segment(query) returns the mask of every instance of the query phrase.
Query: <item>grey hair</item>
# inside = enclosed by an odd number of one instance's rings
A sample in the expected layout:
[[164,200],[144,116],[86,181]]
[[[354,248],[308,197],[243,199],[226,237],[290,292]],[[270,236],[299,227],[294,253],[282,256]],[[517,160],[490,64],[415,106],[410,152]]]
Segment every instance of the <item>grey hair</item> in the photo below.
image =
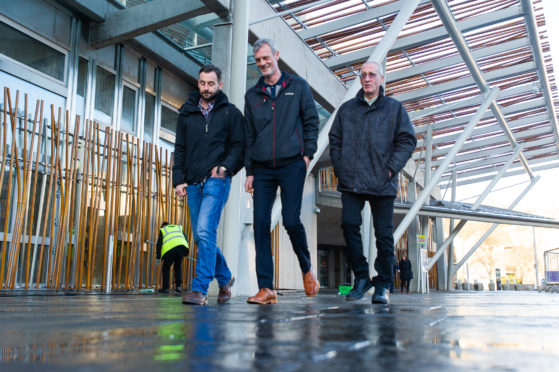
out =
[[366,61],[366,62],[362,64],[361,68],[362,70],[363,66],[371,64],[371,65],[375,65],[377,67],[377,71],[380,76],[384,76],[384,69],[382,65],[379,62],[375,61]]
[[260,38],[254,43],[253,48],[253,53],[255,53],[259,50],[265,45],[269,46],[272,52],[272,54],[276,54],[277,48],[275,43],[272,39],[266,38]]

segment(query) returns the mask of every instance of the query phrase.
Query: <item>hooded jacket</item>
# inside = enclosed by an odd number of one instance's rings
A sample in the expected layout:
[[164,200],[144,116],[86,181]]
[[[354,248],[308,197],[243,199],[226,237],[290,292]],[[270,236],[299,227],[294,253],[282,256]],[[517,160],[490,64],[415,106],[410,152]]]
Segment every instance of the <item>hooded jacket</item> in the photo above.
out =
[[248,175],[253,175],[253,167],[262,167],[275,168],[288,164],[305,156],[312,158],[317,148],[317,142],[319,119],[314,100],[307,82],[301,78],[282,71],[282,75],[276,86],[276,96],[274,100],[264,84],[264,77],[260,78],[256,85],[249,89],[245,96],[246,140],[245,166]]
[[[398,188],[398,174],[411,156],[416,146],[417,142],[413,126],[405,109],[401,103],[394,99],[384,95],[384,89],[380,87],[378,98],[370,107],[364,99],[363,90],[359,91],[356,97],[342,104],[336,115],[331,129],[329,133],[330,149],[330,157],[335,173],[338,178],[338,190],[342,192],[348,192],[378,196],[396,196]],[[389,175],[389,169],[392,175],[391,179]]]
[[211,176],[211,170],[216,166],[224,166],[227,170],[229,176],[233,176],[242,168],[244,149],[244,119],[241,113],[234,105],[229,102],[227,97],[223,92],[219,91],[215,99],[214,108],[210,111],[207,121],[198,106],[201,94],[197,91],[191,93],[188,99],[180,109],[176,135],[173,172],[173,187],[185,183],[191,184],[198,183]]

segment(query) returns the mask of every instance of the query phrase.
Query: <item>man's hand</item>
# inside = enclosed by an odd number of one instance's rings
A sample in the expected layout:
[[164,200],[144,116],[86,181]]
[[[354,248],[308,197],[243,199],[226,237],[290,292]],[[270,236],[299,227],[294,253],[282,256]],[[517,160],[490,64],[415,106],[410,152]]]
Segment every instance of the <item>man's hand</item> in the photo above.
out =
[[214,178],[220,178],[224,179],[226,176],[226,168],[221,166],[216,166],[212,169],[211,173],[211,177]]
[[391,171],[389,170],[388,169],[388,173],[390,180],[392,177],[393,176]]
[[307,171],[310,164],[311,160],[309,157],[305,156],[303,158],[305,162],[306,166],[306,169]]
[[252,175],[250,175],[246,177],[245,186],[245,190],[247,193],[251,193],[253,190],[253,186],[254,176]]
[[175,188],[175,193],[178,195],[176,196],[182,197],[186,196],[186,191],[187,183],[182,183],[184,184],[177,185]]

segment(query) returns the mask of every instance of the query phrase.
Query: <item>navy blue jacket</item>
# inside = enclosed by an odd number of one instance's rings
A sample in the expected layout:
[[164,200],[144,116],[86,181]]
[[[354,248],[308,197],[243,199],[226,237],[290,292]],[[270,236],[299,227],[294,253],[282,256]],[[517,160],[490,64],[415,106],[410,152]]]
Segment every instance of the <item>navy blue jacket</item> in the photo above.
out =
[[193,91],[189,98],[181,108],[178,121],[175,145],[173,173],[173,187],[185,182],[189,184],[202,182],[206,178],[211,176],[211,170],[216,166],[224,166],[228,171],[228,175],[232,176],[242,168],[244,151],[244,119],[240,111],[228,101],[227,95],[220,91],[216,97],[213,109],[210,112],[207,121],[198,107],[200,96],[199,91]]
[[282,76],[277,84],[280,88],[274,100],[264,85],[264,77],[260,78],[256,85],[248,90],[245,96],[246,141],[245,164],[247,175],[253,175],[253,167],[260,167],[275,168],[288,164],[305,156],[312,158],[317,148],[316,140],[318,135],[319,119],[314,100],[307,82],[301,78],[282,71]]
[[[380,86],[379,97],[370,107],[364,99],[362,90],[352,99],[342,104],[338,111],[329,134],[330,148],[330,157],[335,173],[338,178],[338,190],[342,192],[350,192],[378,196],[396,196],[398,188],[398,174],[411,156],[416,146],[417,142],[413,126],[405,109],[401,103],[394,99],[384,95],[384,90]],[[389,175],[389,169],[392,175],[391,179]]]

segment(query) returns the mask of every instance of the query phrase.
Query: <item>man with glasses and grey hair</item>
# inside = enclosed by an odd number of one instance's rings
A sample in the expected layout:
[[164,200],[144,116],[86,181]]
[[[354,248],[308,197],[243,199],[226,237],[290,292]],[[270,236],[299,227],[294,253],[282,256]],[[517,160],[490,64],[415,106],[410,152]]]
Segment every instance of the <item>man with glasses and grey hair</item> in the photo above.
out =
[[[398,174],[403,168],[415,149],[417,142],[413,126],[405,109],[401,103],[384,95],[384,73],[381,65],[375,62],[366,62],[361,66],[360,77],[362,88],[355,97],[340,106],[329,134],[330,148],[330,157],[335,173],[338,178],[338,189],[342,194],[342,228],[346,246],[346,255],[355,276],[354,286],[345,299],[349,301],[360,300],[371,287],[375,287],[372,303],[388,304],[389,300],[389,290],[393,277],[394,244],[393,233],[393,222],[394,202],[398,188]],[[377,275],[371,280],[369,276],[369,264],[364,256],[360,229],[362,222],[361,212],[366,201],[370,203],[377,249],[377,255],[374,265]]]
[[308,297],[313,297],[318,293],[319,283],[311,269],[311,259],[305,229],[300,219],[303,189],[308,166],[317,148],[317,141],[319,118],[308,83],[301,78],[280,70],[278,65],[279,53],[272,40],[263,38],[257,41],[253,47],[256,64],[262,75],[256,85],[248,90],[245,96],[246,140],[245,164],[247,176],[245,190],[254,194],[254,233],[256,253],[256,267],[259,291],[256,295],[248,298],[247,302],[254,304],[269,304],[277,302],[277,296],[273,289],[273,263],[271,243],[271,213],[278,186],[281,192],[283,224],[287,231],[302,272],[305,291]]

